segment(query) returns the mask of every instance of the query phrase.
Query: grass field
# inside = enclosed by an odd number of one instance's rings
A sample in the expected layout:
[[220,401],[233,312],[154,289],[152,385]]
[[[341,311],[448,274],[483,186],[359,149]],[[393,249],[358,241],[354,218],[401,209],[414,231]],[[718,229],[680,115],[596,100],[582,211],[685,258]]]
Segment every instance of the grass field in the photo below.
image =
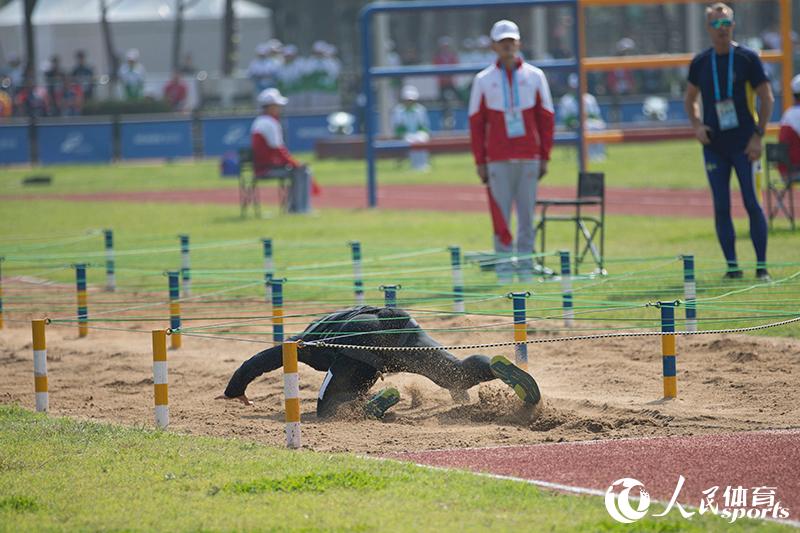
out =
[[[36,173],[46,173],[54,176],[53,186],[46,188],[22,188],[20,179],[34,172],[26,168],[9,169],[0,174],[0,190],[2,194],[91,192],[101,190],[117,191],[231,187],[235,186],[235,180],[220,180],[218,162],[211,160],[197,162],[185,161],[166,164],[128,163],[111,166],[54,166],[37,169]],[[590,165],[593,170],[606,172],[609,187],[693,188],[700,189],[707,187],[703,169],[701,149],[694,143],[687,140],[661,143],[608,145],[608,160]],[[432,161],[433,171],[425,174],[411,172],[405,162],[401,164],[394,160],[380,160],[378,167],[379,182],[383,184],[448,183],[477,183],[471,156],[467,154],[435,156]],[[317,178],[322,185],[363,185],[365,181],[365,164],[361,161],[316,160],[310,155],[300,154],[299,158],[311,164]],[[575,150],[567,147],[556,147],[553,153],[550,171],[544,182],[549,185],[574,186],[577,172]]]
[[[485,530],[598,531],[618,529],[598,499],[546,493],[528,485],[340,455],[291,453],[246,442],[186,436],[36,416],[13,407],[0,407],[0,530],[361,530]],[[194,290],[200,295],[239,286],[229,296],[263,295],[260,237],[274,238],[277,269],[287,277],[286,300],[324,300],[331,308],[352,303],[348,240],[359,240],[363,243],[368,302],[381,301],[377,285],[401,282],[400,304],[450,309],[450,273],[446,245],[459,244],[465,251],[491,248],[488,216],[463,213],[325,210],[312,217],[282,216],[267,220],[240,220],[236,206],[73,202],[0,199],[0,255],[5,255],[3,277],[32,276],[72,284],[72,262],[90,262],[89,284],[104,283],[102,235],[86,231],[108,227],[115,229],[120,294],[135,300],[143,291],[167,291],[163,271],[180,267],[177,233],[191,234]],[[576,280],[576,310],[584,313],[580,326],[584,331],[658,327],[657,311],[642,307],[646,302],[682,298],[681,253],[696,254],[701,297],[717,298],[700,305],[701,329],[767,323],[799,314],[800,288],[791,280],[777,286],[751,287],[753,258],[745,221],[737,221],[740,257],[749,270],[743,283],[721,283],[722,263],[711,220],[613,216],[608,218],[607,254],[610,276],[605,280]],[[222,183],[213,161],[164,165],[121,165],[101,167],[55,167],[42,170],[55,176],[54,186],[44,191],[56,193],[219,187]],[[705,188],[698,148],[687,142],[655,145],[611,146],[609,162],[597,167],[608,171],[611,186]],[[416,176],[387,161],[381,164],[382,183],[473,182],[472,164],[468,156],[437,157],[435,173]],[[468,310],[508,314],[507,287],[496,286],[492,274],[466,267]],[[74,293],[68,284],[59,299],[43,302],[32,292],[6,290],[4,305],[10,316],[74,313]],[[800,272],[800,251],[791,232],[779,231],[770,235],[770,267],[776,280]],[[363,164],[325,161],[314,165],[323,184],[363,184]],[[559,317],[560,294],[556,283],[535,283],[528,316]],[[708,520],[687,522],[673,517],[636,523],[637,531],[702,531],[721,526]],[[550,184],[572,185],[575,165],[563,149],[555,155]],[[31,169],[13,169],[0,173],[0,195],[31,193],[17,184]],[[564,227],[553,230],[551,245],[569,247],[572,234]],[[738,529],[780,530],[780,526],[741,522]],[[800,336],[800,327],[767,330],[765,334]],[[406,258],[377,259],[400,253]]]
[[[0,531],[72,531],[81,530],[128,531],[346,531],[602,531],[624,529],[606,514],[601,498],[562,495],[522,483],[478,477],[468,473],[436,471],[401,463],[363,459],[351,455],[279,450],[250,442],[185,436],[137,428],[128,428],[35,415],[15,407],[0,407]],[[707,516],[687,522],[675,511],[662,519],[647,518],[636,523],[636,531],[706,531],[726,525],[721,519]],[[731,527],[731,531],[788,531],[787,526],[741,521]]]

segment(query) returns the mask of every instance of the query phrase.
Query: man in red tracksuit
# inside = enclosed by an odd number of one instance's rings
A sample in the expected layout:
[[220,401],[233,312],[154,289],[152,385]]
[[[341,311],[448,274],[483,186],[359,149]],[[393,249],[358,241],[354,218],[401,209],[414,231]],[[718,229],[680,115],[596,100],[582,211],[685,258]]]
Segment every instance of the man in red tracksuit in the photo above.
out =
[[275,88],[264,89],[258,96],[257,101],[262,110],[262,114],[255,119],[251,126],[251,144],[253,151],[253,171],[256,176],[263,175],[270,171],[281,170],[291,173],[292,177],[287,202],[287,211],[297,213],[306,213],[311,211],[310,194],[317,195],[319,191],[314,183],[308,168],[294,159],[284,144],[282,128],[280,121],[280,113],[282,108],[289,101]]
[[[548,84],[543,71],[519,59],[520,37],[518,26],[507,19],[496,22],[491,30],[492,46],[497,56],[497,62],[477,74],[473,82],[469,106],[471,143],[478,175],[483,183],[488,185],[489,200],[494,232],[494,246],[497,257],[496,270],[499,282],[510,283],[513,279],[515,262],[520,281],[530,281],[533,273],[532,257],[535,235],[533,220],[538,182],[546,173],[554,136],[554,108]],[[517,218],[516,247],[509,226],[512,203],[516,204]]]
[[790,177],[794,180],[800,180],[800,73],[791,80],[791,88],[794,98],[793,106],[786,110],[783,115],[781,121],[781,127],[779,135],[779,142],[788,145],[791,169],[780,164],[780,171],[785,178]]

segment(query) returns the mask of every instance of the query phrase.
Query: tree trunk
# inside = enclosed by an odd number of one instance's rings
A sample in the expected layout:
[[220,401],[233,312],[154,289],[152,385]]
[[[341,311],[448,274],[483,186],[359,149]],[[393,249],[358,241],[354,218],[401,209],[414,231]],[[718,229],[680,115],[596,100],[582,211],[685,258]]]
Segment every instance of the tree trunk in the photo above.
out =
[[24,14],[25,18],[24,25],[25,31],[26,61],[25,66],[26,72],[29,70],[34,73],[36,72],[36,64],[35,37],[32,19],[33,12],[36,4],[36,0],[25,0],[24,5]]
[[110,81],[112,89],[116,84],[118,79],[119,61],[113,42],[113,37],[110,25],[107,16],[108,11],[112,6],[113,2],[111,3],[107,0],[100,0],[101,29],[106,55],[109,72]]
[[233,8],[233,0],[225,0],[223,23],[223,39],[222,48],[223,52],[221,70],[223,76],[227,77],[232,75],[234,67],[236,63],[237,50],[235,38],[236,30],[236,25],[235,16]]

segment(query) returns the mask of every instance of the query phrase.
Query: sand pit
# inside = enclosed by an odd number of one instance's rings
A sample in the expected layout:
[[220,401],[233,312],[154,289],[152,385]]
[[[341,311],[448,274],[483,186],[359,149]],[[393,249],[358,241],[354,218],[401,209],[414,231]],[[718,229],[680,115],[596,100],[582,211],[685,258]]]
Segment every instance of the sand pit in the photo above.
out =
[[[499,380],[471,389],[469,404],[456,405],[448,393],[422,377],[407,374],[389,375],[374,387],[392,385],[400,389],[402,400],[383,421],[365,420],[355,410],[331,420],[316,420],[315,399],[324,374],[300,365],[303,445],[317,450],[380,453],[400,451],[649,436],[688,435],[800,426],[800,346],[794,339],[712,335],[678,338],[678,400],[662,401],[660,342],[657,338],[631,338],[532,345],[529,349],[532,371],[539,383],[545,399],[536,409],[526,409]],[[140,324],[140,332],[91,331],[88,338],[78,339],[76,327],[48,326],[47,334],[51,413],[79,418],[153,427],[150,324]],[[283,446],[282,376],[280,371],[258,379],[247,389],[256,406],[246,407],[236,402],[215,400],[238,364],[260,349],[258,344],[185,337],[183,349],[169,352],[171,431],[239,438]],[[0,332],[0,402],[34,408],[30,325],[15,321]],[[467,335],[455,333],[433,334],[441,343],[454,344],[493,342],[511,335],[475,332]],[[453,324],[452,320],[417,317],[423,327],[434,328]],[[501,353],[513,358],[511,348],[484,351],[489,355]]]

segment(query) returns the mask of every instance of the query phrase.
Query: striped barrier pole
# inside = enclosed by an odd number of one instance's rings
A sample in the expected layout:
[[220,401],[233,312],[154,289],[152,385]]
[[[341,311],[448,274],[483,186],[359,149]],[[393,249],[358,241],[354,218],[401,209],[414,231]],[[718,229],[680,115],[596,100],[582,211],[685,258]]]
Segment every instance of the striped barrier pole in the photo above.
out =
[[265,290],[265,302],[270,304],[272,297],[272,293],[271,280],[274,275],[273,247],[272,243],[272,239],[262,238],[264,262]]
[[361,243],[358,241],[351,241],[350,243],[353,266],[354,286],[355,301],[357,305],[364,305],[365,301],[365,297],[363,285],[362,268],[362,260]]
[[527,331],[526,305],[525,300],[530,296],[530,292],[514,292],[509,295],[513,301],[514,336],[515,346],[515,364],[527,372],[528,368]]
[[381,285],[378,289],[384,292],[384,303],[385,307],[390,308],[397,308],[397,291],[402,287],[399,285]]
[[189,243],[189,235],[184,234],[179,236],[181,249],[181,259],[182,261],[181,266],[182,296],[184,298],[189,297],[191,293],[191,279],[190,266]]
[[278,343],[283,342],[284,338],[284,317],[283,304],[284,300],[283,295],[283,284],[286,279],[280,278],[271,278],[272,296],[272,313],[273,335],[273,342]]
[[106,261],[106,290],[109,292],[115,292],[116,288],[115,271],[115,264],[113,244],[113,230],[107,228],[104,232],[104,238]]
[[676,365],[676,345],[674,331],[675,331],[674,302],[660,302],[661,316],[661,331],[665,333],[671,333],[673,334],[662,335],[662,365],[664,398],[677,398]]
[[180,309],[179,272],[175,271],[167,272],[168,278],[168,283],[170,306],[170,327],[171,349],[179,349],[182,345],[182,339],[180,331],[181,326]]
[[464,287],[463,272],[461,262],[461,251],[459,246],[451,246],[449,247],[451,262],[453,282],[454,304],[454,312],[461,313],[465,312],[464,295]]
[[79,337],[86,337],[88,334],[88,302],[87,291],[86,268],[86,264],[75,264],[76,275],[77,307]]
[[694,332],[697,331],[696,304],[696,284],[694,264],[694,255],[683,255],[684,288],[685,310],[685,317],[686,321],[685,326],[686,331]]
[[155,423],[158,428],[165,429],[169,424],[168,389],[168,371],[166,337],[166,330],[152,330],[153,370]]
[[290,341],[282,343],[282,357],[284,377],[285,421],[286,444],[288,448],[296,449],[301,446],[301,425],[299,391],[297,342]]
[[47,370],[47,358],[45,328],[46,320],[32,320],[32,332],[34,363],[34,376],[35,394],[36,412],[47,412],[49,408],[49,400]]
[[0,255],[0,329],[3,329],[4,325],[3,300],[2,285],[2,262],[6,259]]
[[570,265],[570,255],[569,251],[559,251],[561,267],[561,276],[562,302],[564,321],[566,327],[572,327],[574,324],[574,319],[573,298]]

